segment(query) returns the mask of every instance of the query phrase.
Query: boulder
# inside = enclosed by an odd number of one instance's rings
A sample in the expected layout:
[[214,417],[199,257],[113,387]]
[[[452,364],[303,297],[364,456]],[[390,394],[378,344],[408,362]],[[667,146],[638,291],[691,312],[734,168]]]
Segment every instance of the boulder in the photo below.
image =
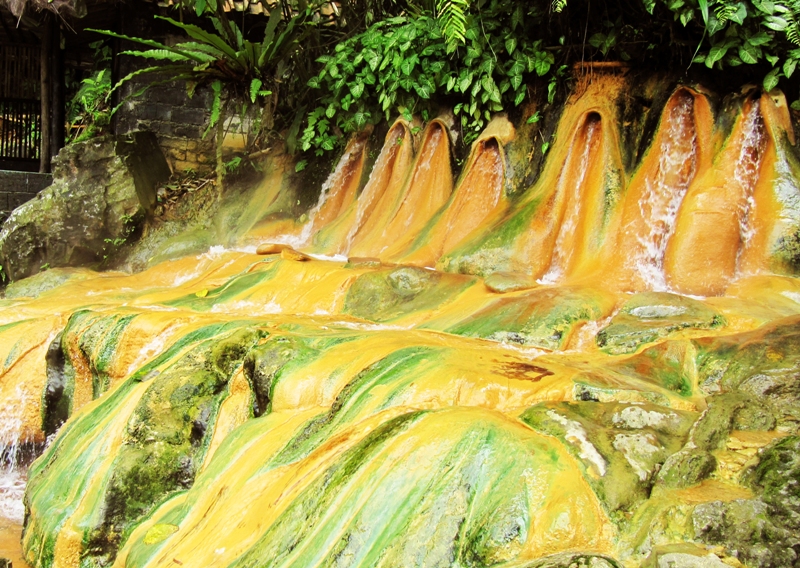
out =
[[37,197],[14,210],[0,232],[0,263],[12,282],[27,277],[49,267],[90,265],[98,263],[133,236],[156,201],[156,186],[170,176],[169,168],[153,133],[136,132],[123,136],[108,136],[66,146],[54,160],[53,184],[39,193]]

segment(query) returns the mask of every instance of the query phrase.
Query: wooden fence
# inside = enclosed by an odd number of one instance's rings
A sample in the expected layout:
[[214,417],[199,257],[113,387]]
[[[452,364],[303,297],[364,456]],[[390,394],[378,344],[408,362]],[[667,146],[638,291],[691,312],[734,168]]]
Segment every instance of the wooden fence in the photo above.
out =
[[41,106],[39,100],[0,98],[0,158],[8,158],[24,160],[39,160],[39,155],[41,132]]
[[30,161],[39,160],[41,133],[41,104],[39,99],[40,83],[40,46],[26,45],[0,44],[0,160]]

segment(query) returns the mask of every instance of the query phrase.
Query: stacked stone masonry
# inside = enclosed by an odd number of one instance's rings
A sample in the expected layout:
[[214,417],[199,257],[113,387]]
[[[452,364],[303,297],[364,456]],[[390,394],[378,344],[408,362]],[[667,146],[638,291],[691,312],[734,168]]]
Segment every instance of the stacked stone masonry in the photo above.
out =
[[43,189],[52,183],[52,175],[26,172],[10,171],[0,171],[0,224],[4,221],[14,209],[33,198]]

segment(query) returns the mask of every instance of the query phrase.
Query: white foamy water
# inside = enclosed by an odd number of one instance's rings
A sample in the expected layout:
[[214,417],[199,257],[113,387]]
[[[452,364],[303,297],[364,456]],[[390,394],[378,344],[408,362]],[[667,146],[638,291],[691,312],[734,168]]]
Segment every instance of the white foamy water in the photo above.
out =
[[14,396],[4,408],[0,409],[0,516],[18,523],[23,521],[24,513],[23,498],[26,480],[25,467],[17,461],[24,442],[21,438],[24,408],[26,401],[26,394],[18,385]]
[[639,203],[640,212],[648,229],[644,234],[637,237],[642,250],[635,262],[635,268],[652,291],[668,291],[663,265],[667,244],[674,233],[676,217],[689,186],[696,172],[697,152],[697,137],[693,118],[694,98],[690,95],[686,94],[670,107],[666,122],[666,129],[661,146],[657,171],[654,177],[645,181],[646,187],[642,198]]
[[742,195],[738,203],[739,230],[741,242],[737,257],[737,269],[742,252],[748,245],[755,233],[755,228],[752,221],[752,215],[755,205],[754,190],[766,141],[763,121],[758,103],[753,103],[747,113],[743,127],[743,138],[733,176],[735,181],[739,184]]
[[402,143],[403,140],[404,130],[402,130],[403,134],[396,137],[387,136],[388,141],[384,144],[378,157],[373,167],[368,180],[357,202],[356,218],[348,233],[346,240],[346,250],[348,251],[352,248],[353,241],[358,231],[366,220],[365,217],[367,211],[371,211],[374,203],[383,195],[378,192],[385,188],[379,185],[380,176],[387,167],[389,163],[395,156],[398,150],[398,142]]

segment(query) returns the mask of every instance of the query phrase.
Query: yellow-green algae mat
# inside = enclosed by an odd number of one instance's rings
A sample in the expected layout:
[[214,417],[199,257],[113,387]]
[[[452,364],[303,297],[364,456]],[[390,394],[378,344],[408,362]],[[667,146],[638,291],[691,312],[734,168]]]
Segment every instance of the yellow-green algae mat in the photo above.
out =
[[739,282],[729,295],[702,301],[661,293],[622,295],[596,289],[539,287],[493,291],[479,278],[376,263],[301,262],[236,252],[166,263],[136,276],[82,274],[37,298],[5,300],[0,315],[5,381],[18,380],[40,394],[28,398],[31,437],[56,436],[30,470],[23,545],[32,567],[416,566],[589,567],[657,565],[791,565],[798,533],[799,424],[800,285],[792,278],[764,277]]

